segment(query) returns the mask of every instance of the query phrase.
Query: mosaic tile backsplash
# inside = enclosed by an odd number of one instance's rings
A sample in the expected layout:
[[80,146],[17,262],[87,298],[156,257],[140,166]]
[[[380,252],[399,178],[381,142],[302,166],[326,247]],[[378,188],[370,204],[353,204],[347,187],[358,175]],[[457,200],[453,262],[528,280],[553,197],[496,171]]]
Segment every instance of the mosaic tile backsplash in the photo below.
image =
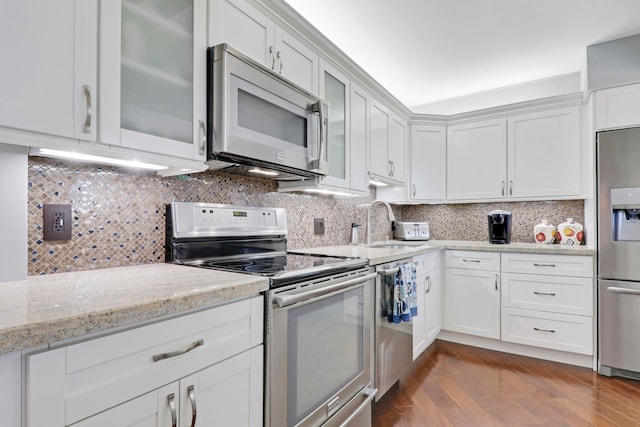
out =
[[[290,249],[349,244],[351,222],[362,224],[360,238],[364,243],[367,208],[375,196],[343,199],[296,193],[278,193],[276,182],[208,171],[190,176],[160,177],[152,172],[136,172],[112,166],[101,166],[34,157],[30,157],[28,175],[28,239],[29,275],[164,262],[165,205],[173,200],[244,205],[281,207],[286,209],[289,230],[288,245]],[[570,216],[581,222],[584,210],[582,200],[581,201],[544,202],[426,206],[394,206],[395,217],[407,221],[429,221],[433,239],[486,240],[486,213],[493,209],[503,208],[513,212],[513,241],[532,241],[533,226],[545,217],[556,225]],[[42,222],[42,208],[43,204],[72,204],[72,241],[43,241]],[[378,241],[392,235],[385,207],[377,204],[372,210],[372,241]],[[313,220],[320,217],[325,218],[325,235],[313,235]]]
[[490,203],[435,205],[425,205],[405,206],[402,210],[402,221],[429,222],[431,239],[441,240],[460,240],[483,241],[488,240],[488,222],[487,215],[492,210],[500,209],[512,212],[512,242],[534,242],[533,232],[534,226],[538,224],[544,219],[555,225],[565,222],[568,217],[584,225],[584,202],[580,200],[563,200],[559,201]]

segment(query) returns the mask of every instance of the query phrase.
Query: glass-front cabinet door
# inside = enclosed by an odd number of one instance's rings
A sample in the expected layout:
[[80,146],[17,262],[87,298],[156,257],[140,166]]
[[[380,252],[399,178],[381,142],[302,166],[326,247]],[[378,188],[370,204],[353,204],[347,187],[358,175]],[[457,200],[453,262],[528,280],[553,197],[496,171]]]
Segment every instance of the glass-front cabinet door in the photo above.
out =
[[349,80],[346,76],[323,60],[321,64],[320,87],[320,96],[329,103],[329,134],[326,154],[329,167],[329,174],[321,180],[325,184],[346,188],[350,188],[350,178],[349,125],[349,121],[347,115],[350,95]]
[[206,115],[206,0],[115,0],[101,3],[100,64],[100,83],[101,95],[100,104],[101,142],[146,151],[191,159],[205,159]]

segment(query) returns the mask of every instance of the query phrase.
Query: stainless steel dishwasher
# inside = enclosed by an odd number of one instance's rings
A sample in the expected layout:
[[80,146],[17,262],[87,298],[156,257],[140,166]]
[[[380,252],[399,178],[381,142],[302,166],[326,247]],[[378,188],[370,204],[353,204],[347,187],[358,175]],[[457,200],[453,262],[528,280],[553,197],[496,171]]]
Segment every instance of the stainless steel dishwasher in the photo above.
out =
[[410,258],[378,265],[375,267],[378,274],[376,281],[376,295],[375,340],[376,354],[375,387],[378,391],[375,399],[377,402],[412,364],[413,326],[412,322],[402,321],[398,323],[389,320],[387,316],[388,304],[385,277],[391,276],[396,278],[402,265],[413,264]]

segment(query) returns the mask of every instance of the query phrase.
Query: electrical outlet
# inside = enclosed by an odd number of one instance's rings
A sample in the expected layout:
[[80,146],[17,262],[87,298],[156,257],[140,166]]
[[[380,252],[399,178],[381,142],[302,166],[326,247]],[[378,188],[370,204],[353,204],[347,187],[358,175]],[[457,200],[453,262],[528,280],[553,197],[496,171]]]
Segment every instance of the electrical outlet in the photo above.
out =
[[45,204],[43,207],[44,233],[43,240],[71,240],[71,205]]
[[325,233],[325,229],[324,218],[314,218],[314,234],[318,235],[322,235]]

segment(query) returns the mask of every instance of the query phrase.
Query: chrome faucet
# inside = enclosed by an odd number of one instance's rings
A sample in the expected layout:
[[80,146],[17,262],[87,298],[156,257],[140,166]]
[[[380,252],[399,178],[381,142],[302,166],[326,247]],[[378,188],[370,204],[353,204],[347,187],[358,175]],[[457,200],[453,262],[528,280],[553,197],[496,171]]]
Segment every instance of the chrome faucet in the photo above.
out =
[[374,200],[369,206],[367,210],[367,223],[366,221],[367,229],[366,243],[367,245],[371,244],[371,231],[370,216],[371,208],[376,204],[382,204],[387,207],[389,220],[391,221],[392,231],[395,230],[395,217],[392,210],[391,206],[387,202],[380,200]]

